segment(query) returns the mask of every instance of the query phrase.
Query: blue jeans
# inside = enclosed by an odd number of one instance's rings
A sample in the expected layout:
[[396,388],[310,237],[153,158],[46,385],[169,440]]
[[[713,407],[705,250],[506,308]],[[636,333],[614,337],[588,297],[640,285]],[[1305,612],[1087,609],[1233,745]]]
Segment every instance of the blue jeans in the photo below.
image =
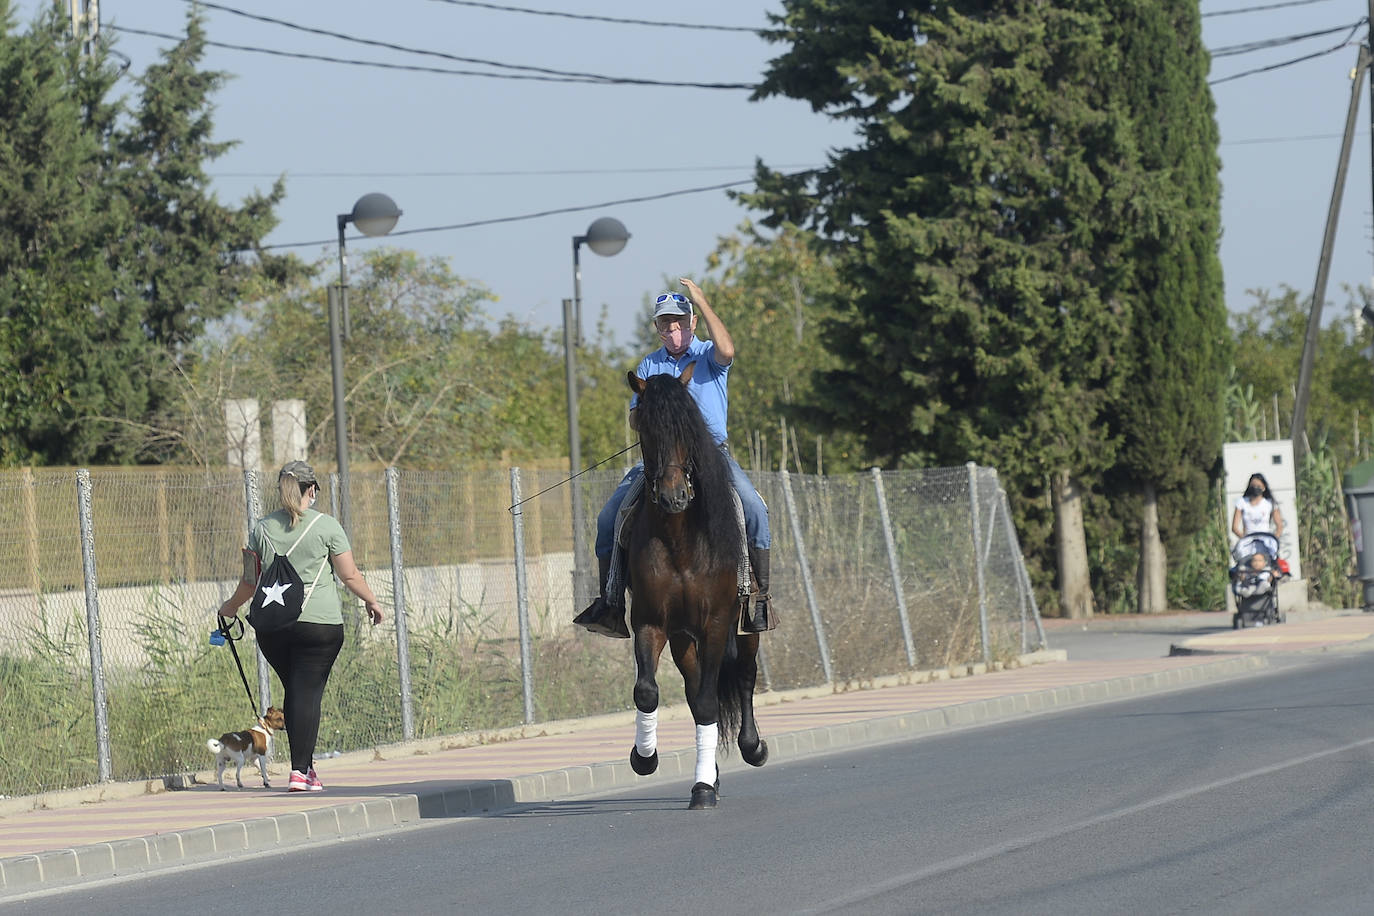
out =
[[[761,549],[770,549],[771,541],[767,508],[748,478],[735,460],[727,455],[727,460],[731,470],[734,486],[740,497],[745,518],[746,536],[750,546]],[[609,557],[612,551],[615,519],[628,491],[635,480],[644,475],[642,461],[629,470],[598,515],[595,551],[599,557]]]

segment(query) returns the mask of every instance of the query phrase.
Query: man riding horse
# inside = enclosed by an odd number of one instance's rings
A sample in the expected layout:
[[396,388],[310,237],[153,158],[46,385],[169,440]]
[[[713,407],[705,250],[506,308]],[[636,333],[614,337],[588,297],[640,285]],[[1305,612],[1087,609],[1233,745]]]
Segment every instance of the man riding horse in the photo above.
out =
[[[687,387],[717,443],[725,454],[744,513],[748,557],[756,592],[755,601],[741,617],[741,629],[746,632],[763,632],[774,625],[769,592],[769,552],[771,541],[767,509],[753,485],[727,450],[728,375],[735,356],[734,341],[695,281],[680,278],[689,296],[669,292],[657,297],[653,323],[663,346],[643,358],[634,374],[642,380],[661,373],[680,377],[687,364],[697,363]],[[629,638],[623,588],[608,589],[617,514],[631,487],[644,474],[642,461],[626,474],[598,516],[595,550],[599,567],[600,596],[573,621],[591,632],[617,638]],[[697,312],[704,318],[710,341],[696,338]],[[637,394],[630,400],[630,425],[636,429]]]

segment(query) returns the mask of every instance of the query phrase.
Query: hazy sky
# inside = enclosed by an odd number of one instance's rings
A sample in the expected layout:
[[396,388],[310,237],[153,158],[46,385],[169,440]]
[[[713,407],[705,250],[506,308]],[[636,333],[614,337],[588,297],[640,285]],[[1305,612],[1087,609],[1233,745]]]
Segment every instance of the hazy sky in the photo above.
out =
[[[582,249],[584,320],[590,332],[603,303],[622,342],[665,276],[700,275],[718,239],[750,215],[718,189],[638,203],[610,203],[749,179],[756,157],[777,168],[814,166],[851,131],[792,101],[748,102],[748,91],[515,80],[379,69],[211,47],[205,65],[237,75],[217,96],[216,135],[241,144],[210,167],[221,198],[230,201],[284,173],[288,195],[269,243],[315,242],[295,249],[304,257],[335,256],[335,218],[365,192],[384,191],[404,210],[398,232],[575,208],[588,209],[492,225],[394,236],[389,242],[450,259],[456,273],[489,287],[499,299],[492,311],[538,326],[561,325],[561,299],[572,296],[572,240],[600,215],[621,219],[632,236],[623,253],[606,259]],[[1223,161],[1223,258],[1228,306],[1245,308],[1251,288],[1312,290],[1358,48],[1352,44],[1305,62],[1214,85]],[[674,82],[753,84],[778,48],[747,32],[655,27],[496,11],[444,0],[224,0],[225,7],[349,36],[527,67]],[[1271,6],[1283,0],[1204,0],[1204,42],[1214,50],[1343,27],[1337,33],[1213,60],[1213,80],[1364,39],[1367,0],[1291,0],[1282,8],[1216,16],[1229,10]],[[249,18],[206,6],[209,40],[289,52],[423,67],[531,74],[368,46]],[[1365,82],[1327,299],[1343,305],[1343,286],[1371,283],[1370,95]],[[674,4],[624,0],[521,0],[513,5],[584,15],[758,28],[777,0],[711,0]],[[189,0],[101,0],[102,19],[140,73],[170,41],[118,29],[180,33]],[[21,25],[47,0],[16,2]],[[351,255],[380,242],[360,238],[347,243]]]

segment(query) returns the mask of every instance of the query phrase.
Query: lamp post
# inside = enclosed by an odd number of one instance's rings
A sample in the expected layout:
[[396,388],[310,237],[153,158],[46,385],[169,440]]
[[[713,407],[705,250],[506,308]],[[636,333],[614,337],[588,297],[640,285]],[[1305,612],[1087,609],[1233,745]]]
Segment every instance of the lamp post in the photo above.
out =
[[358,199],[351,212],[337,215],[338,243],[340,280],[339,285],[328,290],[328,309],[336,446],[336,461],[340,493],[339,520],[345,532],[351,535],[351,521],[346,418],[343,373],[343,341],[349,338],[351,329],[349,318],[347,294],[348,286],[345,229],[350,221],[366,236],[373,237],[385,235],[393,229],[402,213],[393,200],[384,194],[370,192]]
[[573,253],[575,329],[574,340],[575,345],[580,347],[582,343],[581,283],[579,248],[584,242],[596,254],[608,257],[619,253],[625,246],[630,236],[622,223],[614,218],[603,217],[594,221],[589,227],[585,235],[574,236],[572,242]]
[[[569,437],[570,471],[574,477],[581,472],[580,436],[578,412],[576,349],[582,345],[581,322],[581,279],[579,250],[584,242],[596,254],[608,257],[619,253],[625,246],[630,236],[622,223],[614,218],[603,217],[593,221],[585,235],[574,236],[572,240],[574,283],[574,300],[563,300],[566,388]],[[585,523],[580,480],[573,479],[571,497],[574,556],[574,604],[578,610],[589,603],[588,574],[592,567],[585,542]]]

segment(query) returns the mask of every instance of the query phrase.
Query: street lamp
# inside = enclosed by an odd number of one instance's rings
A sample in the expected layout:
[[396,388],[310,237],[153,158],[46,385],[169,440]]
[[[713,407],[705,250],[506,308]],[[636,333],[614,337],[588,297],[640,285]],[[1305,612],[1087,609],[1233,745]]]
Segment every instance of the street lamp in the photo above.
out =
[[[582,345],[581,322],[581,282],[579,249],[584,242],[596,254],[608,257],[621,252],[630,237],[623,224],[614,218],[602,217],[592,222],[585,235],[573,236],[574,300],[563,299],[564,342],[570,461],[570,471],[574,478],[582,471],[581,465],[576,362],[576,349]],[[571,498],[574,556],[574,603],[578,609],[590,601],[587,585],[587,573],[593,567],[587,554],[581,483],[577,479],[572,480]]]
[[579,248],[584,242],[596,254],[608,257],[619,253],[625,246],[630,236],[622,223],[614,218],[603,217],[594,221],[589,227],[585,235],[574,236],[572,241],[574,277],[575,345],[580,347],[582,343],[581,287]]
[[336,445],[336,461],[340,492],[339,519],[344,531],[351,534],[350,496],[348,466],[347,431],[343,374],[343,341],[351,335],[347,296],[348,285],[345,228],[350,221],[366,236],[373,237],[385,235],[393,229],[402,213],[393,200],[382,193],[369,193],[358,199],[350,213],[337,215],[340,283],[328,290],[328,308]]

